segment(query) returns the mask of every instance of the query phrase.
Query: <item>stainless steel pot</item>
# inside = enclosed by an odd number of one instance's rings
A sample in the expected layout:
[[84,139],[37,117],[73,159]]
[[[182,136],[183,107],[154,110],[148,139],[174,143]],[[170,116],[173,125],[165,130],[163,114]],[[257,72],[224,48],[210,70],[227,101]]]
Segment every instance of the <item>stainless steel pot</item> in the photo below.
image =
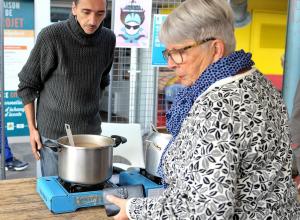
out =
[[170,134],[162,133],[155,131],[154,130],[146,139],[146,171],[150,174],[154,176],[159,177],[158,173],[157,175],[157,170],[159,165],[160,159],[164,149],[167,145],[171,139],[172,137]]
[[110,137],[103,136],[99,135],[73,135],[75,147],[70,145],[69,141],[67,136],[62,137],[57,140],[57,144],[59,145],[58,162],[58,171],[59,177],[66,181],[74,183],[91,185],[92,184],[98,184],[103,182],[109,179],[112,175],[112,169],[113,147],[115,147],[122,143],[127,142],[126,138],[114,135]]

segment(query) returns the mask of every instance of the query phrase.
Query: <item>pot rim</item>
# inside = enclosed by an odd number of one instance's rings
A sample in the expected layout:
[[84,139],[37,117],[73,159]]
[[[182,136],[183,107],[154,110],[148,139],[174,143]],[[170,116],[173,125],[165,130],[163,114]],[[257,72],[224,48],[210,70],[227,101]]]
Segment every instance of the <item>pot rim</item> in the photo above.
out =
[[60,143],[61,140],[64,139],[68,139],[68,136],[63,136],[57,139],[57,144],[62,147],[74,149],[79,150],[90,150],[103,149],[111,147],[114,147],[115,143],[114,139],[110,137],[103,135],[87,134],[75,134],[77,135],[73,135],[73,137],[84,136],[103,137],[112,140],[112,144],[103,146],[95,146],[91,147],[75,146],[75,147],[73,146]]

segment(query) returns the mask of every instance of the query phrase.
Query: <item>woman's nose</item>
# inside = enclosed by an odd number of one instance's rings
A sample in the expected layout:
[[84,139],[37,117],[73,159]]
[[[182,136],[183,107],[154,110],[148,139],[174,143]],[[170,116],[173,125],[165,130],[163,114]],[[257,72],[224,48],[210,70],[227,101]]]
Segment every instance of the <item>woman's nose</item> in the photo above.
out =
[[167,60],[168,67],[169,69],[173,69],[179,65],[175,63],[171,57],[168,57],[168,62]]

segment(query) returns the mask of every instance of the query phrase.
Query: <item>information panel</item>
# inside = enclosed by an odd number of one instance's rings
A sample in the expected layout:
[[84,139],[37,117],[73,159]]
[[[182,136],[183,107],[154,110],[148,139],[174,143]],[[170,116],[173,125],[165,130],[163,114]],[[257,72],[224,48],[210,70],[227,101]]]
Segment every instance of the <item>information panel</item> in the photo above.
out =
[[18,78],[18,74],[26,62],[31,50],[34,45],[34,0],[14,0],[16,1],[5,0],[4,3],[4,69],[5,91],[4,103],[5,107],[5,124],[7,136],[26,136],[29,134],[25,114],[21,100],[17,96],[16,90],[17,90],[19,81]]

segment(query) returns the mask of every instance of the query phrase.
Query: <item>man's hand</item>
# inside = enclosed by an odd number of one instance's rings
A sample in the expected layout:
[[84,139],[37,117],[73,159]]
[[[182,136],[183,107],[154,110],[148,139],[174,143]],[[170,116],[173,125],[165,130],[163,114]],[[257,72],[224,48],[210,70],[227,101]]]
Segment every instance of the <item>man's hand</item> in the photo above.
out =
[[40,157],[39,151],[42,147],[42,145],[39,133],[37,129],[32,129],[34,130],[30,131],[30,142],[32,150],[33,155],[37,161],[38,159],[39,161]]
[[36,127],[35,115],[35,111],[34,102],[27,103],[29,104],[24,105],[24,108],[28,124],[28,126],[30,134],[30,142],[32,150],[32,152],[36,160],[38,160],[40,159],[40,155],[38,151],[42,146],[40,137],[39,132]]
[[128,220],[129,218],[127,216],[126,211],[126,207],[127,201],[126,199],[122,199],[114,196],[113,195],[109,195],[105,198],[110,202],[113,203],[119,207],[120,209],[120,211],[117,215],[113,217],[116,220]]

